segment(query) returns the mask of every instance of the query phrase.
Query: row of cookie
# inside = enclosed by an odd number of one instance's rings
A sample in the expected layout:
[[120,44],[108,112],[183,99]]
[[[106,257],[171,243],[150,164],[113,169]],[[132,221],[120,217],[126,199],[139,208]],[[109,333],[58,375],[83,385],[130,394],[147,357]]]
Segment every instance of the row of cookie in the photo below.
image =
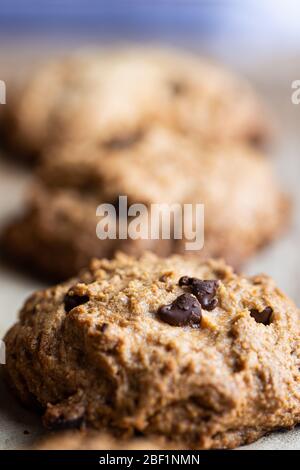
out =
[[16,104],[7,107],[6,136],[28,157],[34,154],[40,161],[25,215],[10,224],[3,236],[3,244],[7,255],[49,277],[60,280],[75,274],[93,257],[111,257],[117,249],[137,254],[149,249],[161,255],[184,251],[185,240],[99,240],[96,236],[96,208],[101,203],[115,203],[119,195],[126,195],[130,203],[201,203],[205,205],[205,245],[199,256],[224,257],[238,267],[260,247],[276,237],[285,226],[288,219],[288,204],[273,176],[270,163],[248,143],[265,138],[265,121],[257,100],[248,86],[220,68],[193,57],[162,51],[126,50],[94,56],[84,54],[75,58],[55,62],[41,70],[16,97]]
[[285,229],[288,219],[290,205],[280,190],[268,159],[252,148],[235,144],[196,144],[175,132],[162,128],[152,128],[127,148],[103,150],[92,144],[70,145],[58,148],[50,153],[38,170],[25,214],[13,221],[2,236],[6,254],[56,280],[60,280],[76,274],[79,269],[85,266],[92,257],[111,257],[118,248],[130,253],[139,254],[147,248],[165,257],[173,252],[184,253],[186,240],[127,239],[123,240],[113,239],[99,240],[96,235],[97,218],[96,213],[97,206],[102,203],[115,203],[120,195],[127,195],[129,204],[137,202],[150,207],[151,203],[203,203],[205,208],[205,233],[204,248],[197,254],[201,257],[223,257],[238,267],[262,246],[274,239]]
[[[148,254],[139,259],[121,255],[112,260],[94,260],[89,268],[67,282],[33,294],[22,308],[19,320],[6,335],[7,358],[6,373],[15,392],[25,404],[37,404],[44,412],[43,420],[48,429],[91,428],[127,437],[142,435],[156,446],[156,438],[187,448],[231,448],[252,441],[274,429],[291,427],[299,422],[299,310],[266,276],[247,277],[236,274],[221,261],[200,261],[203,256],[224,256],[237,265],[282,231],[288,219],[288,204],[273,175],[269,160],[248,144],[265,136],[257,101],[245,86],[220,70],[191,58],[161,53],[127,52],[90,59],[86,56],[54,64],[31,82],[9,117],[16,134],[14,141],[26,156],[35,155],[40,161],[26,214],[7,229],[4,239],[7,252],[45,274],[61,279],[73,274],[93,257],[112,256],[117,248],[138,253],[147,247],[165,256],[174,251],[184,252],[183,240],[98,240],[96,236],[96,206],[102,202],[114,202],[120,194],[126,194],[130,202],[142,202],[148,206],[154,202],[205,203],[205,249],[197,256],[180,256],[161,258]],[[96,434],[92,440],[76,433],[60,443],[63,448],[98,448],[110,446],[108,440]],[[44,446],[58,448],[55,439]],[[149,446],[148,441],[136,445]]]

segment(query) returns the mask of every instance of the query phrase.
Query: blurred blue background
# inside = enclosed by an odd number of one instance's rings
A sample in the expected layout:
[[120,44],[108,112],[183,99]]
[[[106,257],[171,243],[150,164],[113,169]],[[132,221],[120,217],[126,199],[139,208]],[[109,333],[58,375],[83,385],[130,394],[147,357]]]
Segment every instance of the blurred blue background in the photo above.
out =
[[240,49],[251,52],[253,47],[260,46],[261,51],[273,49],[298,48],[300,43],[300,1],[296,0],[230,0],[224,1],[182,0],[42,0],[0,0],[0,41],[17,39],[21,36],[43,36],[57,39],[63,36],[71,38],[92,37],[110,40],[163,40],[167,42],[199,44],[209,44],[211,48],[227,48],[233,51]]

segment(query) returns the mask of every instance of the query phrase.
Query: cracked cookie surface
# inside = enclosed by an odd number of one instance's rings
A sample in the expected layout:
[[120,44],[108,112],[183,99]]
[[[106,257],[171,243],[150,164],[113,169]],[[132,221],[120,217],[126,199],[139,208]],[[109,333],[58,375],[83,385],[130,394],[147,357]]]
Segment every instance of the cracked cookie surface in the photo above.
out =
[[[299,375],[300,354],[299,333],[299,311],[266,275],[246,277],[235,274],[230,267],[219,261],[205,261],[175,256],[162,260],[148,253],[139,260],[120,254],[113,260],[94,260],[88,269],[66,283],[36,293],[28,299],[21,311],[19,322],[6,334],[7,360],[6,371],[13,388],[24,403],[38,403],[44,410],[44,423],[48,428],[58,429],[85,426],[98,429],[106,429],[121,436],[160,436],[187,448],[230,448],[250,442],[275,429],[292,427],[300,421],[300,398]],[[169,324],[160,317],[159,308],[176,303],[176,310],[186,308],[185,302],[175,302],[183,294],[202,300],[201,319],[195,324]],[[265,312],[267,308],[270,315],[266,324]],[[211,304],[212,297],[218,300]]]

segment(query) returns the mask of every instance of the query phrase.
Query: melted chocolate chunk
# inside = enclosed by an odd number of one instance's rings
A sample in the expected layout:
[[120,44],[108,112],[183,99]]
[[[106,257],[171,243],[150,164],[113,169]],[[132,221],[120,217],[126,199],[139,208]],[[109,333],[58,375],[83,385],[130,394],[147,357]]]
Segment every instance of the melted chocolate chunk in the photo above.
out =
[[173,326],[180,326],[189,325],[195,327],[199,327],[201,322],[202,315],[201,311],[201,307],[197,299],[193,295],[189,294],[182,294],[170,304],[161,307],[158,311],[158,315],[161,320]]
[[64,303],[65,311],[68,313],[73,309],[78,306],[87,303],[89,300],[89,296],[87,295],[81,295],[83,296],[76,295],[72,295],[68,293],[67,293],[64,298]]
[[265,325],[269,325],[271,322],[271,318],[273,311],[274,310],[270,307],[266,307],[263,311],[260,312],[256,309],[251,309],[250,312],[250,316],[254,318],[257,323],[261,323]]
[[199,280],[201,279],[186,276],[182,276],[179,281],[179,286],[184,287],[190,287],[192,292],[197,298],[201,305],[203,309],[211,311],[216,307],[218,303],[218,299],[215,297],[216,295],[218,284],[219,282],[216,280]]

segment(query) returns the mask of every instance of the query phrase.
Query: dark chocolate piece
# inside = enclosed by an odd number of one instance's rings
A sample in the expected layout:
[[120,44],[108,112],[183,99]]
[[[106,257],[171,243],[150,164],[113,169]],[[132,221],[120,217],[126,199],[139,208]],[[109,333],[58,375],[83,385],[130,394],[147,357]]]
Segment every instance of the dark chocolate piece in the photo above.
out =
[[184,276],[179,279],[179,285],[182,287],[190,287],[191,291],[197,298],[201,305],[203,309],[208,310],[213,310],[218,305],[218,299],[214,296],[216,296],[217,289],[219,281],[215,280],[202,280],[192,277]]
[[189,325],[195,327],[200,326],[202,315],[201,311],[201,307],[197,299],[193,295],[189,294],[182,294],[170,304],[161,307],[158,311],[158,315],[161,320],[171,325],[176,326],[182,326]]
[[67,293],[64,298],[64,302],[65,310],[67,313],[69,312],[76,307],[83,304],[87,303],[89,300],[89,296],[87,295],[81,295],[83,296],[78,295],[74,295]]
[[274,310],[270,307],[266,307],[263,311],[260,312],[256,309],[251,309],[250,312],[250,316],[254,318],[257,323],[261,323],[265,325],[269,325],[271,322],[271,318],[273,311]]

